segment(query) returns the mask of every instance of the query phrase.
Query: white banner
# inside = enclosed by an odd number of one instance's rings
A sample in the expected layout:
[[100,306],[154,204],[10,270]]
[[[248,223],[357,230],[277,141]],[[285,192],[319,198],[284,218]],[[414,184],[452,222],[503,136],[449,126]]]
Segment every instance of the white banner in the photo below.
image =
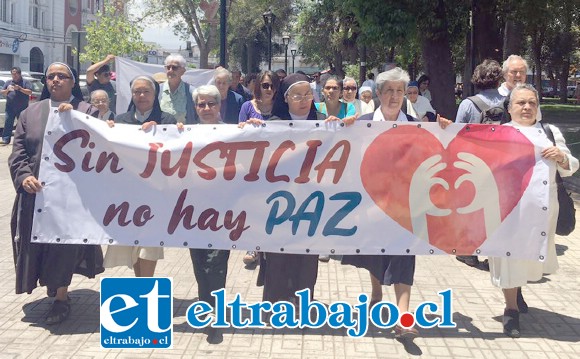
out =
[[118,124],[112,129],[103,122],[74,111],[50,116],[43,145],[43,157],[39,177],[46,184],[36,198],[33,236],[38,242],[105,244],[256,250],[290,253],[379,254],[472,254],[539,259],[546,253],[549,166],[539,155],[540,148],[549,145],[535,130],[525,131],[503,126],[454,124],[442,131],[437,124],[396,124],[385,122],[358,123],[350,127],[315,121],[290,121],[268,122],[266,126],[238,128],[234,125],[190,125],[180,132],[174,125],[160,126],[146,132],[135,126]]
[[[115,114],[121,114],[127,112],[128,106],[131,100],[130,81],[137,76],[142,75],[147,75],[151,76],[156,73],[165,71],[164,65],[143,63],[119,57],[115,57],[117,99]],[[214,70],[200,69],[194,70],[189,68],[182,77],[182,80],[195,88],[202,85],[213,83]]]

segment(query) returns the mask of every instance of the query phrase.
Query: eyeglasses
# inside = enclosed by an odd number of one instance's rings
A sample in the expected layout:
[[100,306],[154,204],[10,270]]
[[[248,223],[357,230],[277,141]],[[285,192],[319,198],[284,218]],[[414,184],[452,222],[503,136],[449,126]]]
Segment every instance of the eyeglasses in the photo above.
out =
[[181,66],[173,65],[166,65],[165,68],[167,70],[171,70],[175,71],[181,68]]
[[203,103],[198,103],[196,104],[197,108],[201,109],[210,108],[210,109],[215,107],[218,104],[215,102],[207,102]]
[[332,90],[336,91],[340,89],[339,88],[338,86],[325,86],[324,89],[328,91]]
[[342,90],[347,91],[356,91],[357,89],[357,87],[355,86],[347,86],[342,88],[344,89]]
[[107,100],[95,100],[90,102],[95,105],[106,104],[110,102]]
[[71,77],[63,73],[53,73],[46,75],[46,77],[47,79],[52,81],[53,80],[56,78],[60,79],[58,80],[63,80],[70,79]]
[[133,91],[132,94],[135,96],[148,95],[152,92],[148,90],[142,90],[144,91],[135,90],[137,91]]
[[273,89],[273,84],[269,83],[261,83],[261,88],[265,90]]
[[297,95],[288,96],[288,98],[292,100],[294,102],[300,102],[304,100],[310,101],[314,98],[312,94],[302,95],[295,94]]

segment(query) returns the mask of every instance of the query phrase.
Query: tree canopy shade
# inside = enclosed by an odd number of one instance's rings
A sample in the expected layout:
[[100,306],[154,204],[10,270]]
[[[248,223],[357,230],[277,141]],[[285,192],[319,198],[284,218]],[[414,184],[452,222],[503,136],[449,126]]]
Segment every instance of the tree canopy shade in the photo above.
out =
[[99,62],[109,54],[124,56],[132,56],[136,54],[141,54],[147,51],[148,49],[141,36],[142,28],[137,24],[128,19],[124,14],[120,14],[114,6],[110,3],[106,3],[103,12],[96,13],[96,21],[90,22],[86,27],[87,44],[80,54],[80,61]]

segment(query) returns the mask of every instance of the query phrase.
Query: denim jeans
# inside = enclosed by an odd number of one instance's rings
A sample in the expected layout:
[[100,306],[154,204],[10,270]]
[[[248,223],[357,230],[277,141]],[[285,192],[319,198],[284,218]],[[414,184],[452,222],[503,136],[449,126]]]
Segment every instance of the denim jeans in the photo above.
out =
[[6,108],[5,117],[5,123],[2,135],[2,138],[5,143],[9,143],[11,139],[13,130],[14,130],[14,124],[15,118],[20,116],[20,113],[24,110],[14,111],[7,106]]

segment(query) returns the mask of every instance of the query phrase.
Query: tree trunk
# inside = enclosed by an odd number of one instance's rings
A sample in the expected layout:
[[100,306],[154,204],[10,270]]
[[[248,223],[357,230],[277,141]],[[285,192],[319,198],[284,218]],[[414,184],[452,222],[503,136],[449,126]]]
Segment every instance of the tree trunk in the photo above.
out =
[[200,55],[200,69],[206,69],[210,68],[209,65],[208,60],[209,52],[207,47],[205,46],[201,46],[199,47]]
[[565,59],[562,65],[562,71],[560,72],[559,85],[559,98],[561,103],[566,103],[567,101],[567,93],[568,79],[569,75],[570,61],[568,57],[567,59]]
[[542,99],[542,73],[541,50],[543,42],[543,34],[537,30],[532,32],[531,38],[533,59],[534,60],[536,73],[535,74],[535,82],[534,86],[538,91],[540,99]]
[[430,77],[430,89],[432,96],[432,104],[439,114],[450,119],[454,119],[456,112],[456,108],[454,92],[455,78],[451,53],[451,49],[447,27],[447,22],[445,8],[443,0],[438,0],[433,13],[434,20],[428,29],[422,29],[422,51],[426,72]]
[[503,56],[502,52],[503,48],[503,40],[501,36],[501,24],[498,23],[498,16],[496,6],[498,0],[472,0],[474,3],[473,8],[474,30],[474,34],[475,64],[476,66],[486,59],[494,59],[501,63]]
[[504,27],[503,57],[506,58],[510,55],[514,54],[518,55],[522,55],[523,51],[524,38],[523,37],[524,33],[522,23],[516,20],[507,20]]

